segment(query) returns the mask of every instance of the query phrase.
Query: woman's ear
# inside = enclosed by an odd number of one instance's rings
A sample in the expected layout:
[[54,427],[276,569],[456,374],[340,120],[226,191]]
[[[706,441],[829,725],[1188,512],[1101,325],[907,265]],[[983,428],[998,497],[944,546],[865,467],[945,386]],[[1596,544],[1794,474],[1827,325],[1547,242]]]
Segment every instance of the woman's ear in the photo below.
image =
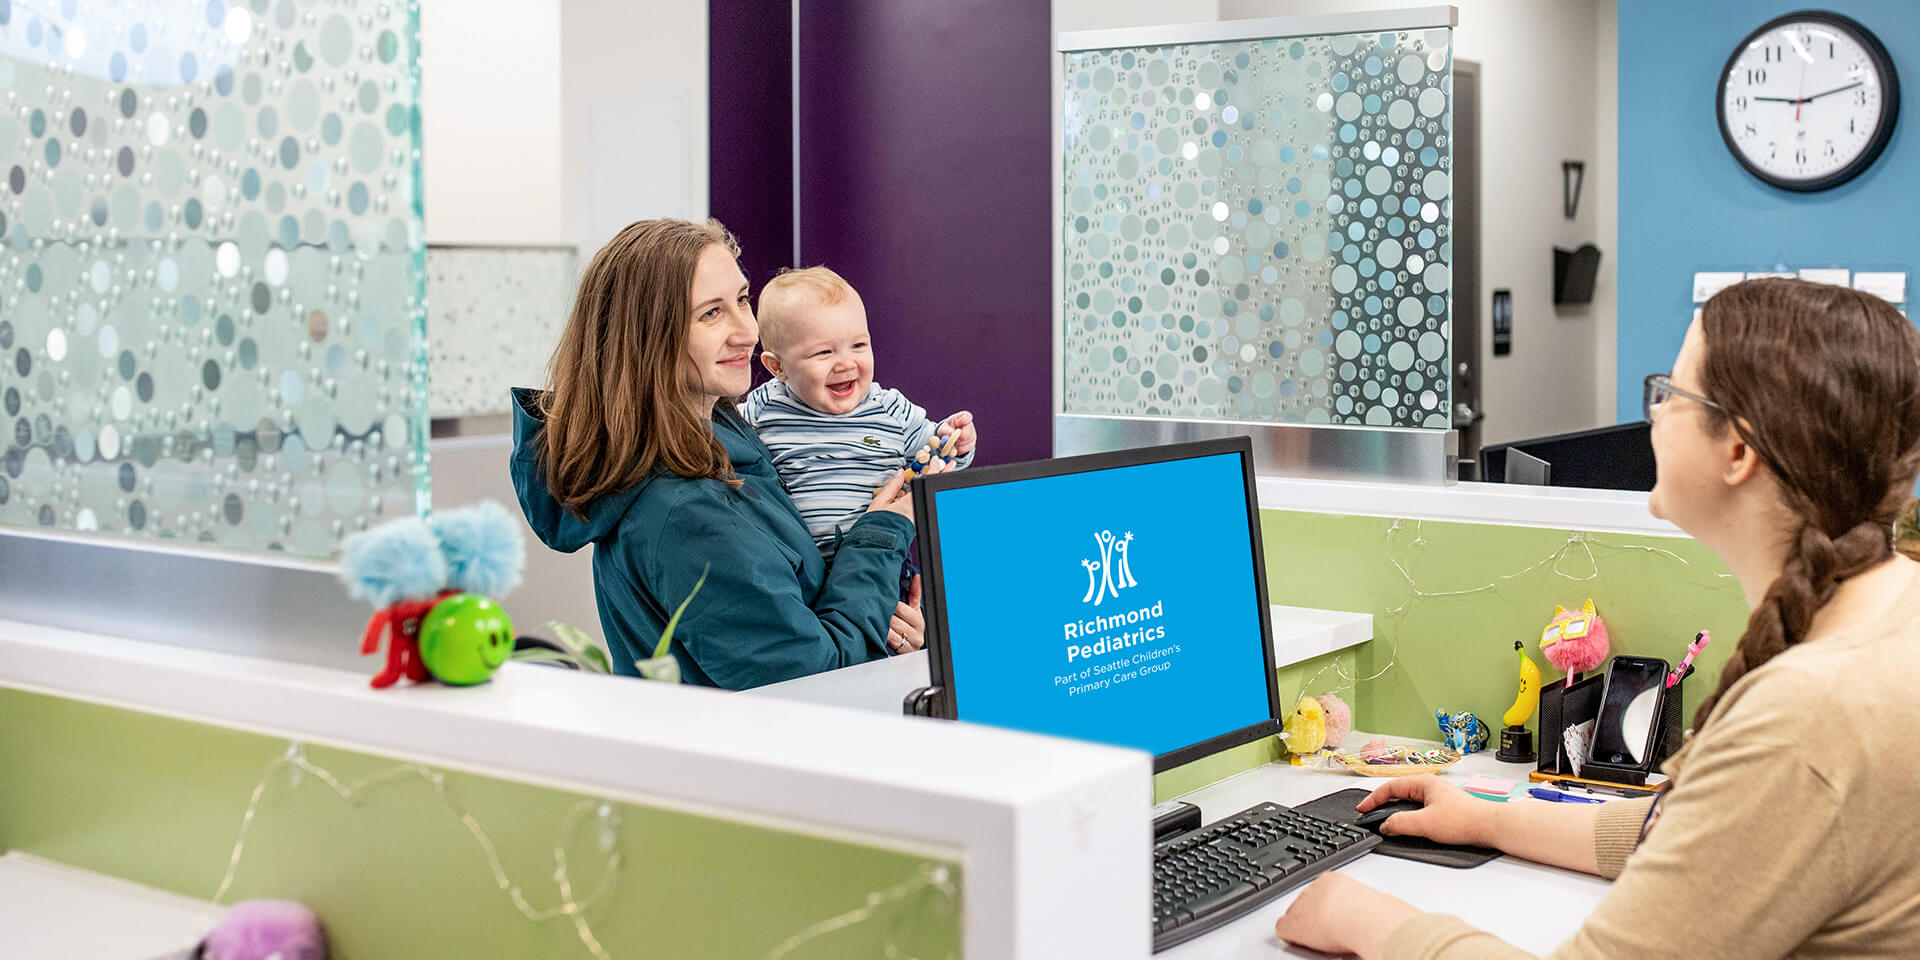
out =
[[776,354],[762,348],[761,361],[767,372],[777,380],[784,380],[782,364]]
[[1745,439],[1749,426],[1743,419],[1738,425],[1740,429],[1727,431],[1729,436],[1724,481],[1729,486],[1738,486],[1753,478],[1763,462],[1757,449]]

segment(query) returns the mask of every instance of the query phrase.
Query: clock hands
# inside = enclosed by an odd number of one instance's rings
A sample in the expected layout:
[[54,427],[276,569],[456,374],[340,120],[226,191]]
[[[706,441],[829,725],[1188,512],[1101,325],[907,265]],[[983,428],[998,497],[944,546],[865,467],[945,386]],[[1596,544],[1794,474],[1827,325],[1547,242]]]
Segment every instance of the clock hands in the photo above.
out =
[[1856,81],[1856,82],[1809,96],[1794,98],[1757,96],[1750,98],[1756,101],[1767,102],[1778,102],[1798,105],[1863,85],[1864,81]]
[[1803,98],[1802,102],[1807,102],[1836,93],[1842,92],[1849,89],[1862,86],[1865,81],[1856,81],[1852,83]]

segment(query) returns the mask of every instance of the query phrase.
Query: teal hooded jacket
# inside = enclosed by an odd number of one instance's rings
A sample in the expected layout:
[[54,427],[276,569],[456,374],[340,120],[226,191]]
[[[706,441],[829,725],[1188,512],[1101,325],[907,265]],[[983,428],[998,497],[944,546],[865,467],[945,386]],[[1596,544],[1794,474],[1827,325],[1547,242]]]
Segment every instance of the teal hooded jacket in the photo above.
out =
[[742,487],[658,470],[634,487],[590,502],[583,518],[565,509],[547,488],[540,465],[540,438],[545,424],[537,412],[535,390],[514,389],[514,447],[510,470],[518,500],[532,529],[548,547],[567,553],[594,544],[593,573],[599,616],[615,673],[637,676],[636,660],[651,656],[669,617],[708,569],[708,577],[677,625],[671,649],[687,682],[730,689],[744,689],[886,657],[885,639],[898,596],[899,573],[914,531],[910,519],[882,511],[862,516],[847,532],[829,568],[772,466],[770,452],[728,403],[717,406],[711,424]]

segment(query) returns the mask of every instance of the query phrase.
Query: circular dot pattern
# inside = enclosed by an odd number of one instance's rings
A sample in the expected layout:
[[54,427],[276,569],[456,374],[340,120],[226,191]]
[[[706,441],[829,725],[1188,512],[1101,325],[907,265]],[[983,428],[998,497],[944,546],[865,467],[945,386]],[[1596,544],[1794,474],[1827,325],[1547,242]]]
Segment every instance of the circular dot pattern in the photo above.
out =
[[425,376],[423,243],[418,195],[417,49],[408,5],[366,0],[297,5],[291,0],[206,0],[190,4],[52,3],[29,6],[0,2],[0,165],[0,522],[328,557],[345,535],[391,515],[413,513],[425,488]]
[[1450,427],[1451,31],[1437,30],[1090,51],[1066,54],[1063,127],[1064,385],[1067,413],[1446,428]]

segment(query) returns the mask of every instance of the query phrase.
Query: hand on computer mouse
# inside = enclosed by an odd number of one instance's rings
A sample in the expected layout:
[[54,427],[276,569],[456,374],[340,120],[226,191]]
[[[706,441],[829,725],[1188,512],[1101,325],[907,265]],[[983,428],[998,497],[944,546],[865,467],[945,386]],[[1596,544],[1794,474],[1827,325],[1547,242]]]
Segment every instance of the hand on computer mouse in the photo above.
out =
[[1421,805],[1416,809],[1404,809],[1392,815],[1390,827],[1384,823],[1376,829],[1383,834],[1425,837],[1444,844],[1491,846],[1492,818],[1499,805],[1473,797],[1436,775],[1427,774],[1390,780],[1357,805],[1359,813],[1367,814],[1392,801],[1409,801]]
[[[1356,825],[1382,835],[1390,835],[1386,827],[1387,821],[1397,814],[1414,812],[1423,809],[1423,804],[1409,799],[1394,799],[1382,802],[1369,811],[1363,814],[1355,821]],[[1404,832],[1395,829],[1395,834]]]

